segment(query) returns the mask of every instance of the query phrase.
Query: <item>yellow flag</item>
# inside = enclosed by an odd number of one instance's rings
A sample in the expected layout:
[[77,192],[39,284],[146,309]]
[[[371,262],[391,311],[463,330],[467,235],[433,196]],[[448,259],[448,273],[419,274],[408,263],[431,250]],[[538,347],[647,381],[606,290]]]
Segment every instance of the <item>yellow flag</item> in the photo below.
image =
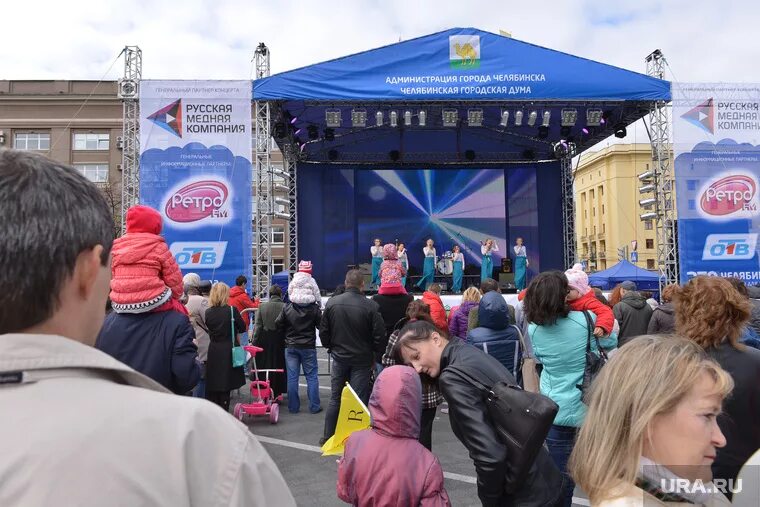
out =
[[322,447],[322,456],[337,455],[342,455],[344,451],[344,444],[348,437],[354,432],[366,429],[370,427],[370,417],[369,410],[359,398],[355,392],[347,382],[341,394],[341,403],[335,433]]

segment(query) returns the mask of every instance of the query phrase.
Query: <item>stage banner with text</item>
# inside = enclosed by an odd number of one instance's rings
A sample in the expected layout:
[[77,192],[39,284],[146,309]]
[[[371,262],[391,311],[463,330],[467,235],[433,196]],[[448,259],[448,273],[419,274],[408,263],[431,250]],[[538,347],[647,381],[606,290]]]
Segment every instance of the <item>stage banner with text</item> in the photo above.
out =
[[673,83],[673,104],[674,146],[680,269],[682,283],[697,275],[705,275],[742,278],[749,285],[760,284],[760,260],[757,254],[758,236],[760,232],[760,197],[758,193],[760,182],[760,84],[739,84]]
[[251,81],[162,81],[146,80],[140,82],[140,202],[159,211],[164,219],[163,234],[183,273],[196,272],[203,279],[222,281],[232,286],[236,277],[243,274],[252,279],[251,182],[252,175],[251,152]]

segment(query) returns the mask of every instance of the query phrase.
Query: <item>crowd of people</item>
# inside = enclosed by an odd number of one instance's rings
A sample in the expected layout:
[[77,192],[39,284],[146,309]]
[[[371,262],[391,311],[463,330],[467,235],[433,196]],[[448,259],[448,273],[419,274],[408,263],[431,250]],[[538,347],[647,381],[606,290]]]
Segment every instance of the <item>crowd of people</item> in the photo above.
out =
[[[182,276],[161,236],[161,214],[140,205],[128,210],[126,234],[114,241],[111,214],[101,192],[74,169],[34,154],[0,150],[0,283],[14,289],[0,293],[0,406],[11,407],[1,417],[0,505],[44,505],[63,498],[75,505],[108,505],[114,497],[126,505],[211,505],[296,505],[281,473],[254,435],[229,415],[230,392],[246,385],[246,366],[232,362],[234,347],[249,343],[250,311],[254,310],[252,341],[264,349],[261,367],[286,370],[285,376],[271,376],[273,393],[293,413],[300,412],[299,375],[306,377],[309,413],[323,412],[317,373],[317,336],[332,358],[330,398],[326,410],[322,444],[335,433],[343,387],[348,382],[373,415],[371,428],[350,435],[338,467],[337,497],[354,505],[450,505],[442,469],[433,447],[433,420],[445,402],[453,434],[466,447],[477,476],[477,494],[482,505],[570,506],[576,484],[588,495],[592,506],[693,504],[724,505],[743,500],[736,480],[758,483],[760,408],[760,303],[740,280],[698,276],[682,286],[665,286],[660,304],[629,281],[616,286],[608,299],[591,287],[581,267],[537,274],[512,307],[491,278],[464,290],[461,304],[447,312],[434,282],[418,300],[404,291],[399,247],[376,243],[378,295],[367,298],[363,273],[354,269],[324,306],[309,261],[302,261],[288,288],[287,301],[280,287],[272,286],[264,303],[247,296],[245,276],[238,277],[232,289],[221,281],[211,285],[192,272]],[[524,393],[550,401],[557,410],[544,439],[531,446],[510,442],[491,412],[495,386],[522,386]]]

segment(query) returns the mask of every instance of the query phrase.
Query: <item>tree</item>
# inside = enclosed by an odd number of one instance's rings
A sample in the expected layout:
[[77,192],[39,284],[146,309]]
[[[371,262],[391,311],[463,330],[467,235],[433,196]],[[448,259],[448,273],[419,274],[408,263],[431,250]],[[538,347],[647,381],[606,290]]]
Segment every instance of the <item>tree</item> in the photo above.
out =
[[122,235],[121,222],[122,224],[121,195],[121,184],[109,181],[98,185],[106,198],[113,219],[114,227],[114,238],[118,237]]

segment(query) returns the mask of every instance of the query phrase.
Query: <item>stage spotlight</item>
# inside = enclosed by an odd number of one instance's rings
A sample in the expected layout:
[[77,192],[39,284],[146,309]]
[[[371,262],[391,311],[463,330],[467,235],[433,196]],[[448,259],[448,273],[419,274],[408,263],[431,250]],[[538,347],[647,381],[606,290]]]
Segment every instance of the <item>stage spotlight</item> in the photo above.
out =
[[646,221],[653,220],[658,218],[658,214],[655,212],[648,212],[640,215],[640,220]]
[[583,129],[582,127],[582,132],[584,135],[588,135],[590,134],[590,130],[588,128],[584,127]]
[[614,136],[618,138],[625,138],[627,134],[627,130],[625,124],[621,123],[619,123],[614,126]]
[[426,126],[426,111],[421,109],[418,113],[419,126],[423,127]]
[[642,182],[650,182],[653,180],[654,176],[654,172],[650,170],[640,174],[636,177]]
[[601,124],[602,118],[603,113],[601,109],[588,109],[586,112],[586,125],[590,127],[597,127]]
[[412,124],[412,114],[410,110],[406,110],[404,113],[404,125],[407,126],[411,126]]
[[381,111],[377,111],[375,115],[376,119],[376,126],[380,128],[383,124],[384,120],[384,113]]
[[285,137],[286,133],[285,123],[283,122],[277,122],[274,126],[274,137],[278,139],[281,139]]
[[574,126],[576,124],[577,120],[578,113],[576,109],[562,109],[561,114],[561,126],[565,126],[570,127]]
[[324,131],[324,139],[329,142],[331,142],[335,140],[335,132],[333,128],[326,128]]
[[328,160],[333,161],[337,160],[338,158],[338,151],[334,149],[330,149],[327,154],[328,156]]
[[275,212],[273,215],[274,217],[279,218],[285,220],[290,220],[290,214],[284,213]]
[[333,128],[340,127],[342,122],[342,117],[340,109],[334,109],[330,110],[325,110],[325,122],[327,127],[331,127]]
[[303,130],[302,128],[298,128],[294,133],[295,136],[297,136],[301,134]]
[[655,192],[656,189],[654,184],[650,183],[639,187],[639,192],[642,194],[653,192]]
[[501,116],[500,124],[498,124],[502,127],[507,127],[509,118],[509,111],[504,110],[506,111],[502,111]]
[[390,126],[393,127],[397,127],[398,123],[398,113],[395,111],[391,111],[389,114],[390,122]]
[[307,132],[309,140],[314,140],[318,139],[319,135],[319,131],[317,126],[313,125],[309,125],[307,128]]
[[536,122],[537,118],[537,113],[536,111],[532,111],[529,115],[529,117],[527,123],[530,126],[534,126]]
[[535,156],[535,151],[531,149],[527,149],[522,152],[522,157],[527,160],[534,160],[536,155]]
[[571,127],[569,126],[562,126],[560,129],[560,133],[561,137],[566,138],[570,136],[571,131]]
[[458,110],[454,109],[444,109],[442,112],[442,122],[444,127],[456,127],[458,123]]
[[647,198],[645,199],[639,200],[639,205],[643,208],[647,208],[652,206],[657,203],[657,199],[655,198]]
[[466,150],[464,154],[466,160],[471,161],[472,161],[476,158],[476,154],[474,150]]
[[351,113],[352,125],[355,128],[362,128],[366,127],[367,118],[367,114],[366,110],[360,109],[353,109]]
[[515,112],[515,126],[519,126],[518,127],[522,125],[523,117],[523,111],[519,110]]
[[549,133],[549,127],[543,125],[538,127],[538,138],[542,139],[546,139],[548,137]]
[[543,115],[542,126],[545,127],[549,127],[551,118],[551,112],[549,111],[545,111]]
[[576,147],[574,143],[569,143],[563,140],[553,144],[553,148],[554,156],[558,159],[560,159],[568,157],[572,157],[576,155]]
[[468,127],[481,127],[483,123],[483,109],[468,109],[467,114],[468,120]]
[[400,158],[400,151],[398,150],[391,150],[389,153],[389,157],[391,161],[395,162],[399,160]]
[[292,125],[296,125],[295,124],[297,121],[297,117],[293,117],[290,121],[291,126]]

